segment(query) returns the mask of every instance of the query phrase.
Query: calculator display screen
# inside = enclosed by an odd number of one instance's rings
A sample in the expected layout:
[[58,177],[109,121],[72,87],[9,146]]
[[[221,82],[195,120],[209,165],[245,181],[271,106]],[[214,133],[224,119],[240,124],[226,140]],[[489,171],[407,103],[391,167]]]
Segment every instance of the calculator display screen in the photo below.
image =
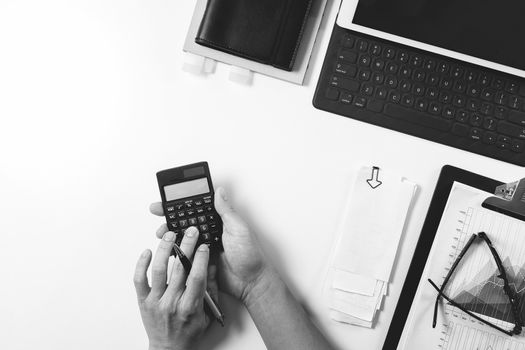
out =
[[170,185],[164,187],[165,197],[166,195],[166,201],[171,201],[198,195],[209,193],[210,191],[207,178],[202,178],[194,180]]
[[524,18],[525,10],[525,0],[503,0],[499,1],[481,0],[359,0],[353,20],[355,24],[417,41],[523,70],[525,70],[525,22]]

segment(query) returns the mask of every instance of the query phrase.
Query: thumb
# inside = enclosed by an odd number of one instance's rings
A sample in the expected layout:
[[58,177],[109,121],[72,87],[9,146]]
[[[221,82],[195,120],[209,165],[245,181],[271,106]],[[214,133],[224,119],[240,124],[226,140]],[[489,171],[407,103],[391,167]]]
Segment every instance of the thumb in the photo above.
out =
[[224,188],[220,187],[216,190],[215,201],[215,208],[218,214],[223,218],[225,214],[234,212],[234,210],[231,204],[228,200],[228,197],[226,192]]

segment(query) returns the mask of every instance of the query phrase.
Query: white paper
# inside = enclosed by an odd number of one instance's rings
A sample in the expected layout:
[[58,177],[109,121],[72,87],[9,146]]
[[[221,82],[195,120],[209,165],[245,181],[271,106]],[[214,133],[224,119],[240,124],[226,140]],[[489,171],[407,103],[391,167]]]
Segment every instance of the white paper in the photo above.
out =
[[373,278],[366,276],[358,275],[335,269],[335,271],[333,284],[332,287],[343,291],[355,293],[368,296],[373,296],[376,288],[380,288],[379,284],[380,282]]
[[[436,292],[427,281],[429,277],[440,287],[448,269],[472,234],[484,231],[494,245],[509,273],[525,265],[525,222],[482,208],[481,204],[491,194],[456,182],[452,189],[442,218],[405,327],[400,348],[412,350],[426,349],[447,350],[490,350],[525,349],[525,336],[510,337],[476,321],[466,314],[442,301],[438,310],[438,323],[436,329],[431,328]],[[471,256],[462,263],[462,268],[457,271],[447,287],[447,291],[453,299],[466,291],[473,297],[469,304],[477,308],[478,314],[483,315],[496,308],[497,304],[491,304],[492,300],[482,296],[483,286],[488,285],[491,279],[486,277],[495,272],[495,265],[491,267],[492,258],[488,249],[481,248],[469,252]],[[508,324],[506,315],[489,314],[500,325]],[[514,278],[514,286],[523,285],[523,278]],[[521,288],[518,293],[522,298],[525,292]]]
[[373,168],[365,167],[360,170],[351,196],[352,200],[345,222],[342,228],[342,237],[336,252],[334,268],[341,270],[387,282],[389,281],[398,246],[410,205],[416,188],[415,184],[404,180],[399,176],[380,170],[379,179],[383,183],[374,190],[366,181],[371,178]]

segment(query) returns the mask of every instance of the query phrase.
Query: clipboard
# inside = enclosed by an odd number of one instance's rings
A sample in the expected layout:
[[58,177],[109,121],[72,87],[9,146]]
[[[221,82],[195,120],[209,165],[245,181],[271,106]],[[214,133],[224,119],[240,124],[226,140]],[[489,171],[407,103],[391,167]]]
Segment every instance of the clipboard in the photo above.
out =
[[508,184],[455,167],[447,165],[442,168],[420,236],[395,311],[382,350],[389,350],[397,348],[403,331],[422,275],[451,191],[454,183],[458,182],[496,195],[486,199],[483,203],[482,207],[525,221],[525,179],[520,181]]

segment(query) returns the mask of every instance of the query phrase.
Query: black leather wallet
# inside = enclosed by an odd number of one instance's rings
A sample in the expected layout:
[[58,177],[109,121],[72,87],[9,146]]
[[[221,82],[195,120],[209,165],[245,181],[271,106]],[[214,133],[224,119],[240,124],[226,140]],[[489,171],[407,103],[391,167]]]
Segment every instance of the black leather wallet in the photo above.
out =
[[292,71],[298,49],[313,0],[209,0],[195,40],[198,44],[258,62],[271,65],[284,70]]

